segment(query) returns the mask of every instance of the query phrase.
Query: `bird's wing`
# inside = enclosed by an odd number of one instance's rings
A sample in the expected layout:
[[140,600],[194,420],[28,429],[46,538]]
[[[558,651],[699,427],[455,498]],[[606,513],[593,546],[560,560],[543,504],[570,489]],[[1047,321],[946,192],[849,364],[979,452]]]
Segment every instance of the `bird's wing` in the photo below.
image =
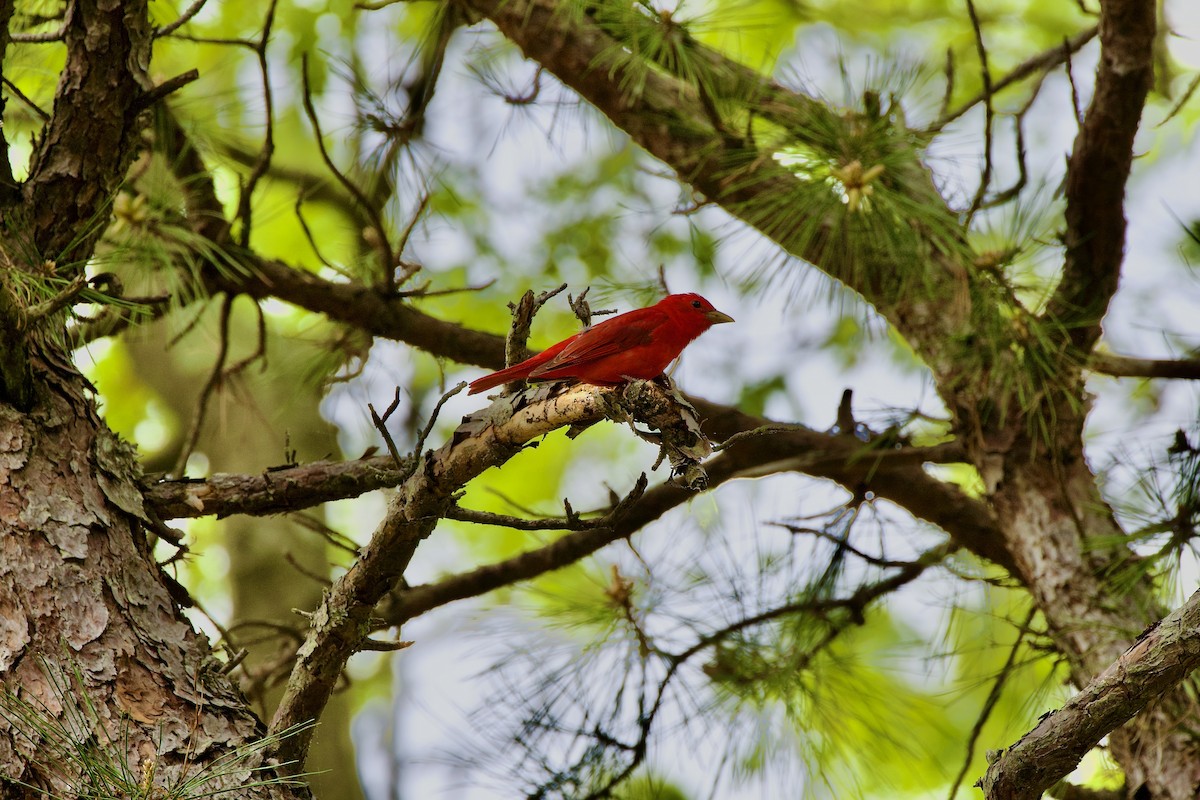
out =
[[551,379],[563,377],[574,377],[572,372],[580,367],[628,350],[635,347],[649,345],[653,340],[653,330],[668,319],[661,310],[650,307],[629,312],[598,324],[581,332],[550,360],[531,371],[528,377],[538,379]]

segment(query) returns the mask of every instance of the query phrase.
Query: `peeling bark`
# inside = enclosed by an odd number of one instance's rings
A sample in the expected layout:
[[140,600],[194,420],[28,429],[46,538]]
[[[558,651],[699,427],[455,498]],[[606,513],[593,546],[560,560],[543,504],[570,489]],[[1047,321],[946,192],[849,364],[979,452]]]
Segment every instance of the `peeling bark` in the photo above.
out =
[[[76,689],[86,693],[95,718],[85,713],[99,741],[109,741],[111,756],[122,760],[130,775],[139,776],[152,763],[160,785],[194,776],[234,750],[259,740],[266,732],[221,670],[208,645],[179,614],[162,573],[149,552],[142,525],[144,518],[134,452],[102,426],[80,379],[40,364],[44,378],[37,405],[28,415],[0,405],[0,620],[0,681],[11,696],[44,710],[46,726],[67,724],[84,704]],[[15,729],[10,712],[0,718],[0,775],[71,797],[81,778],[80,765],[63,759],[37,729]],[[250,779],[250,769],[264,764],[262,753],[249,753],[234,773],[207,784],[209,789],[241,785]],[[242,795],[248,797],[303,797],[304,789],[276,787]],[[65,695],[53,684],[77,674],[81,684]],[[1,702],[12,712],[12,700]]]

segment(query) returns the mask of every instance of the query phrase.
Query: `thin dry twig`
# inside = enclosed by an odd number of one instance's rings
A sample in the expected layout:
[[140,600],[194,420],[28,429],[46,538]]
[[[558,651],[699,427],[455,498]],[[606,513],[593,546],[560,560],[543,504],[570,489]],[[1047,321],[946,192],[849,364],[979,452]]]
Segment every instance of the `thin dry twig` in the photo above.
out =
[[308,70],[308,56],[304,54],[301,60],[302,84],[302,103],[310,123],[313,127],[315,141],[324,164],[342,186],[359,204],[368,217],[371,235],[366,237],[380,259],[382,271],[389,277],[384,288],[391,289],[391,273],[394,266],[391,246],[387,235],[387,231],[380,212],[359,187],[354,184],[334,163],[325,145],[320,123],[313,103],[311,87]]
[[210,398],[220,384],[224,373],[224,367],[229,351],[229,327],[232,308],[235,297],[227,294],[222,304],[220,314],[218,351],[213,368],[200,393],[190,426],[183,445],[172,471],[174,475],[182,477],[188,461],[196,446],[207,411]]
[[172,34],[181,27],[191,21],[203,8],[208,0],[194,0],[194,2],[174,21],[155,30],[153,34],[154,39],[164,36]]
[[[267,61],[267,50],[276,14],[277,0],[271,0],[267,9],[261,33],[254,49],[258,64],[265,108],[265,131],[263,143],[246,182],[241,189],[236,217],[243,220],[239,239],[242,247],[248,247],[252,230],[252,197],[259,181],[268,172],[275,149],[274,136],[274,106]],[[308,86],[306,74],[305,79],[306,98]],[[320,140],[320,132],[318,128],[317,136]]]
[[44,122],[48,122],[52,116],[39,106],[27,96],[11,81],[6,77],[0,76],[0,80],[9,91],[24,104],[28,107]]
[[953,782],[947,800],[955,799],[973,759],[976,747],[984,726],[990,718],[1000,698],[1007,679],[1012,675],[1017,656],[1020,652],[1031,624],[1038,610],[1034,606],[1028,613],[1024,621],[1019,628],[1018,637],[1010,649],[1005,662],[996,676],[977,718],[968,737],[964,762]]
[[302,191],[297,194],[297,198],[294,207],[294,213],[299,224],[311,249],[321,263],[329,269],[339,274],[344,274],[344,271],[337,267],[324,256],[316,242],[309,226],[302,213],[302,207],[304,200],[304,194]]
[[368,402],[368,408],[374,426],[383,438],[396,467],[400,469],[405,469],[402,458],[392,437],[386,426],[386,422],[398,407],[400,400],[400,387],[396,385],[393,400],[382,415],[378,414],[372,404]]
[[509,304],[513,319],[505,344],[505,354],[506,366],[517,364],[529,357],[530,353],[527,347],[527,343],[534,317],[549,300],[566,289],[568,284],[564,283],[555,289],[535,295],[529,289],[518,302]]
[[974,214],[980,209],[990,184],[993,167],[993,144],[995,109],[993,101],[994,93],[988,59],[987,50],[983,37],[981,26],[973,0],[965,0],[974,36],[977,54],[980,61],[981,78],[983,89],[985,113],[984,136],[984,165],[979,185],[965,216],[965,227],[969,227]]
[[[998,93],[1035,73],[1047,74],[1059,65],[1069,61],[1071,54],[1079,50],[1095,38],[1098,33],[1098,26],[1094,26],[1064,41],[1062,45],[1056,46],[1033,56],[1020,64],[1003,77],[994,81],[992,87],[992,94]],[[947,111],[954,84],[954,72],[952,52],[947,52],[947,88],[943,100],[942,110],[936,123],[930,128],[930,132],[940,130],[951,122],[965,114],[971,109],[988,98],[987,92],[980,92],[951,111]]]

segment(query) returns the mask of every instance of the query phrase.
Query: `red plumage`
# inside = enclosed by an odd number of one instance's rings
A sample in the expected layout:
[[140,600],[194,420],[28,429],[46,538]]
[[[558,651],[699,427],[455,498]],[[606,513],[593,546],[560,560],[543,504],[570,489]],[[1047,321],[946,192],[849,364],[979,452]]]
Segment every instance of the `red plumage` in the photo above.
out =
[[575,379],[581,382],[598,385],[618,385],[629,379],[651,379],[659,376],[687,345],[713,325],[733,321],[731,317],[718,311],[705,298],[693,293],[668,296],[653,306],[628,312],[600,322],[552,346],[541,353],[515,365],[479,378],[470,384],[469,395],[520,379],[533,380]]

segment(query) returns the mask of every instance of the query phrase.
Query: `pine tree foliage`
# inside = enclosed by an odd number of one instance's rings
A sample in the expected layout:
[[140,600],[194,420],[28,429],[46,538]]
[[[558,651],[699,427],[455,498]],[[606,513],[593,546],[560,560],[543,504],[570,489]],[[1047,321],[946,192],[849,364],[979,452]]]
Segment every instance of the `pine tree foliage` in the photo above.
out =
[[[95,621],[38,617],[19,580],[0,586],[0,760],[5,790],[88,797],[307,796],[428,794],[443,759],[456,783],[535,798],[844,797],[966,796],[977,779],[987,798],[1073,793],[1181,799],[1200,786],[1191,616],[1200,500],[1200,435],[1196,431],[1195,206],[1149,257],[1147,206],[1163,203],[1148,186],[1180,183],[1197,106],[1182,26],[1188,3],[895,3],[878,0],[499,0],[122,4],[33,1],[0,8],[3,89],[0,173],[0,512],[9,563],[59,551],[64,576],[87,567],[78,543],[51,531],[57,513],[122,542],[140,561],[96,571],[96,586],[139,586],[154,609],[118,653],[70,632]],[[534,385],[496,399],[466,398],[460,381],[572,334],[595,319],[695,289],[737,318],[688,349],[674,387]],[[62,457],[59,490],[20,495],[31,452],[68,427],[62,400],[93,438]],[[150,647],[155,622],[182,614],[217,645],[185,644],[205,667],[185,675]],[[194,706],[193,741],[176,742],[140,710],[239,690],[238,701]],[[154,679],[132,692],[122,670],[145,661]],[[9,509],[38,508],[62,497],[38,525]],[[357,787],[347,718],[356,710]]]

